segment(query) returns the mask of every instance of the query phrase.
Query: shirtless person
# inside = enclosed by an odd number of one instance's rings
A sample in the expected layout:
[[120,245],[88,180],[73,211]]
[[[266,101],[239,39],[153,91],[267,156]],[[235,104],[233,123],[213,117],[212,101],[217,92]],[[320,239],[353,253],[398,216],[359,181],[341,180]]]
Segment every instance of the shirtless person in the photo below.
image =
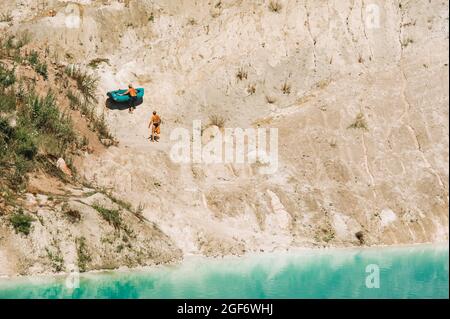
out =
[[156,111],[153,111],[153,115],[152,116],[149,124],[149,128],[151,127],[152,130],[150,138],[152,142],[155,141],[157,141],[158,143],[160,131],[161,119],[159,115],[158,116]]
[[130,84],[129,83],[128,90],[124,93],[119,95],[128,95],[130,96],[129,105],[129,112],[132,113],[133,113],[133,109],[137,108],[136,107],[137,97],[137,90]]

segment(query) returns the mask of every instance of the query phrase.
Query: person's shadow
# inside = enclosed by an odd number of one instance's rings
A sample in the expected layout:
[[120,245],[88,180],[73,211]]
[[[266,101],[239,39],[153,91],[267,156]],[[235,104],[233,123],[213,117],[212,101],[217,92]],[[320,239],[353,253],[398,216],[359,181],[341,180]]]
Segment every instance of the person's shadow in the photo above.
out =
[[[127,110],[129,107],[129,103],[127,102],[117,102],[110,98],[107,98],[107,99],[105,103],[106,108],[110,109],[111,110]],[[142,104],[143,103],[143,99],[141,98],[142,99],[138,99],[135,105],[136,107]]]

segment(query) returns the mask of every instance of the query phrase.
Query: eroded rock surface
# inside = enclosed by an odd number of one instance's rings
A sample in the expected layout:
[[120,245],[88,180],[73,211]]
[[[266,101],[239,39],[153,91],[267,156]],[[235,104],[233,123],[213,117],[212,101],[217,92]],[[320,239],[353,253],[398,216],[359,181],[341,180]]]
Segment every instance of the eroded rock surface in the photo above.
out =
[[[183,252],[209,255],[240,254],[250,251],[285,249],[301,246],[348,246],[362,243],[356,234],[360,232],[368,245],[448,241],[448,169],[449,159],[448,102],[448,3],[441,1],[279,1],[283,8],[277,13],[268,8],[269,1],[111,1],[49,1],[48,9],[55,10],[56,16],[46,16],[43,10],[33,13],[28,4],[33,0],[2,3],[10,8],[15,22],[10,28],[15,31],[27,29],[57,52],[71,52],[65,58],[67,63],[88,63],[96,58],[108,59],[93,70],[101,77],[99,97],[110,127],[120,143],[99,156],[86,154],[82,175],[97,186],[111,188],[116,196],[143,208],[144,216],[157,225]],[[170,132],[179,126],[192,130],[192,120],[202,120],[206,128],[212,114],[225,119],[225,127],[254,127],[277,128],[279,137],[278,171],[270,175],[259,174],[258,164],[178,164],[170,159]],[[133,115],[107,104],[104,92],[126,86],[129,82],[146,89],[145,99]],[[148,120],[154,108],[164,117],[160,143],[149,143]]]

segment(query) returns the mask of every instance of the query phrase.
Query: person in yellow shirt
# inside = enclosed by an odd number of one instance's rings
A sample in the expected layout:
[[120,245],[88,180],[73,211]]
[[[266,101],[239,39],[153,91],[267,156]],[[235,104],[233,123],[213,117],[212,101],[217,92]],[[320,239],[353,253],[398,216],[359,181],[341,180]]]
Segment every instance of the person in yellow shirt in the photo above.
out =
[[121,94],[122,95],[128,95],[130,96],[129,107],[129,112],[132,113],[133,113],[133,109],[136,109],[137,95],[137,90],[131,85],[133,84],[129,84],[128,89],[125,93]]
[[161,123],[161,119],[159,115],[158,115],[156,111],[153,111],[153,114],[150,120],[149,126],[152,130],[150,138],[152,142],[155,141],[159,142],[160,127]]

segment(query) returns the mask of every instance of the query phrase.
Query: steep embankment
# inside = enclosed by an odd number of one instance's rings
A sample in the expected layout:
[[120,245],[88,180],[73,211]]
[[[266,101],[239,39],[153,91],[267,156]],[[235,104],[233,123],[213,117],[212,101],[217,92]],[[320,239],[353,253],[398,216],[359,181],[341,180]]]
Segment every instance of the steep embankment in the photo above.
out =
[[[144,216],[159,226],[184,252],[214,255],[305,246],[340,246],[431,242],[448,240],[448,25],[448,4],[440,2],[408,1],[276,1],[280,6],[269,5],[275,1],[219,1],[212,3],[192,1],[82,1],[77,4],[54,0],[49,6],[55,12],[48,17],[45,10],[35,16],[20,5],[12,13],[25,22],[13,25],[12,30],[30,30],[68,63],[90,64],[100,77],[98,112],[104,111],[109,127],[120,143],[101,154],[85,154],[80,174],[97,186],[111,189],[115,196],[142,208]],[[207,133],[214,136],[214,128],[209,128],[212,115],[224,120],[226,127],[256,127],[279,128],[278,172],[271,175],[259,174],[258,164],[179,164],[171,161],[169,133],[177,127],[192,129],[192,120],[202,120]],[[106,102],[105,92],[130,83],[146,88],[145,101],[133,115]],[[153,144],[148,141],[148,119],[153,109],[158,110],[164,119],[161,143]]]
[[97,117],[91,110],[95,102],[86,84],[95,85],[95,78],[75,68],[66,69],[49,58],[49,50],[39,51],[30,41],[30,37],[24,33],[19,36],[9,36],[0,40],[0,170],[0,275],[7,275],[116,268],[122,266],[130,267],[172,262],[180,259],[181,253],[158,227],[145,219],[140,210],[112,196],[109,192],[88,186],[77,174],[85,153],[99,156],[107,149],[102,144],[114,144],[101,117]]

